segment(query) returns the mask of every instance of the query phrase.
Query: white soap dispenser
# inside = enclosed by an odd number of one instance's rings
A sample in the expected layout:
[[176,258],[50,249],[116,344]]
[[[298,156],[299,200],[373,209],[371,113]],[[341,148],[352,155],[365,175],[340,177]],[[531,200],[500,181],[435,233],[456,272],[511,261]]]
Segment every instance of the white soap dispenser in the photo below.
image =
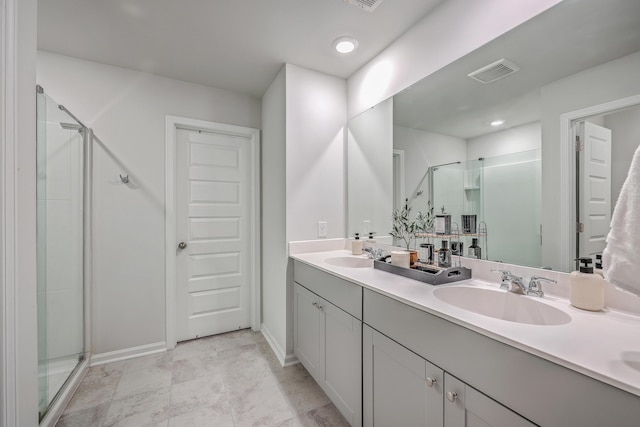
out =
[[604,307],[604,299],[605,281],[603,277],[598,274],[594,274],[591,258],[579,258],[580,265],[579,271],[575,271],[570,274],[570,304],[581,309],[593,311],[601,311]]
[[363,242],[364,241],[360,240],[359,233],[355,233],[355,237],[353,241],[351,243],[352,255],[362,255],[363,251]]

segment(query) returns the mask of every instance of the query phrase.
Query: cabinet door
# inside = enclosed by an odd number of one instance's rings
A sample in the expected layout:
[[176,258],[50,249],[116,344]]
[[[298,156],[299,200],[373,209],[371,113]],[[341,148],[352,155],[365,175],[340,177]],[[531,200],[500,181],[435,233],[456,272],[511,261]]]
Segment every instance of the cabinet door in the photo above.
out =
[[363,331],[363,347],[364,351],[363,372],[364,425],[370,427],[376,426],[413,427],[421,426],[434,427],[443,426],[443,372],[409,350],[364,324]]
[[321,351],[321,365],[324,371],[321,375],[323,379],[323,389],[352,426],[357,427],[362,426],[362,391],[361,387],[362,381],[362,322],[330,303],[324,302],[320,310],[324,313],[323,321],[324,351]]
[[445,399],[444,403],[445,427],[534,427],[535,425],[522,417],[454,377],[447,373],[445,376]]
[[322,313],[317,307],[322,304],[322,299],[308,290],[296,283],[294,287],[294,353],[298,359],[317,382],[320,382],[320,377],[321,330],[321,325]]

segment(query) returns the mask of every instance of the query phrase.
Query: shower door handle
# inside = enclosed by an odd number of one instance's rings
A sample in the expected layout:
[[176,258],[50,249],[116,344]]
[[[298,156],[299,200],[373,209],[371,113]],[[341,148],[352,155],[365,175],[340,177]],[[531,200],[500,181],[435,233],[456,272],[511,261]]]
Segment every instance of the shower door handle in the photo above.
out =
[[187,246],[188,245],[184,242],[180,242],[178,245],[178,248],[181,249],[181,250],[186,248]]

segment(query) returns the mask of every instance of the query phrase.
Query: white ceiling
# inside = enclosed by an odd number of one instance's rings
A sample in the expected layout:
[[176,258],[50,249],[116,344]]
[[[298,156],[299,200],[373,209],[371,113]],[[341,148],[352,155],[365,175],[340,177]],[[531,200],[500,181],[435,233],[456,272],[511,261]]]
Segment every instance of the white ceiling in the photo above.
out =
[[[540,120],[540,87],[581,71],[626,55],[640,51],[640,0],[582,0],[563,2],[421,81],[394,97],[394,124],[467,139],[511,127]],[[520,71],[495,82],[487,84],[478,83],[466,76],[472,72],[502,58],[510,59],[521,67]],[[488,123],[497,119],[507,120],[503,127],[493,128]]]
[[[38,48],[43,50],[257,96],[262,96],[284,63],[290,63],[344,78],[348,77],[374,57],[399,36],[444,0],[385,0],[371,13],[348,4],[343,0],[40,0],[38,6]],[[359,39],[358,51],[346,56],[335,53],[331,44],[335,38],[347,35]]]

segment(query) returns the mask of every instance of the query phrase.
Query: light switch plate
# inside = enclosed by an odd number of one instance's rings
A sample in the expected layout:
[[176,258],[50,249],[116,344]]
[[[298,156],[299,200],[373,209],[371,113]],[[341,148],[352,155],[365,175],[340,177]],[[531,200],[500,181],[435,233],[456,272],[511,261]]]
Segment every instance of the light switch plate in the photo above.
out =
[[319,221],[318,223],[317,234],[319,238],[326,237],[327,237],[328,233],[328,229],[327,222],[325,221]]

